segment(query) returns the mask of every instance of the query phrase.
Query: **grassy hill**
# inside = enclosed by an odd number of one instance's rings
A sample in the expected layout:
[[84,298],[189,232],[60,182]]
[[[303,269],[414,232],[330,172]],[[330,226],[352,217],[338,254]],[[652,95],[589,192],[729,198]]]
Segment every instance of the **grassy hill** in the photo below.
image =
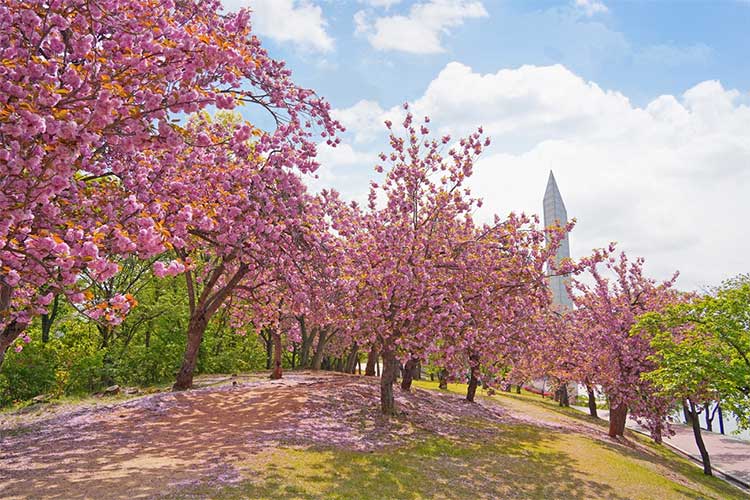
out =
[[563,410],[536,396],[502,394],[481,398],[477,404],[464,403],[460,395],[438,390],[432,382],[416,382],[412,394],[397,394],[402,415],[386,420],[377,414],[377,380],[347,375],[293,373],[278,382],[242,378],[183,394],[162,393],[110,404],[85,404],[48,417],[37,416],[24,423],[17,415],[1,417],[0,489],[6,497],[109,498],[322,498],[358,499],[479,498],[745,498],[744,493],[719,479],[704,477],[697,467],[669,451],[634,435],[622,443],[609,440],[602,423],[573,411]]

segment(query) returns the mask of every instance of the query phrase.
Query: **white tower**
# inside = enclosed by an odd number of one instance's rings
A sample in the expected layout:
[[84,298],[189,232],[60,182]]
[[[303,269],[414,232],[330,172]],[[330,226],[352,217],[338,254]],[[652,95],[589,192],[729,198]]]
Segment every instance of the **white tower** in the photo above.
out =
[[[568,222],[566,209],[554,177],[552,170],[550,172],[543,200],[544,220],[545,227],[558,226],[565,226]],[[573,305],[566,288],[569,278],[565,276],[550,276],[549,283],[553,296],[553,303],[560,307],[560,309],[572,309]],[[566,258],[570,258],[569,242],[567,233],[556,253],[555,260],[557,263]]]

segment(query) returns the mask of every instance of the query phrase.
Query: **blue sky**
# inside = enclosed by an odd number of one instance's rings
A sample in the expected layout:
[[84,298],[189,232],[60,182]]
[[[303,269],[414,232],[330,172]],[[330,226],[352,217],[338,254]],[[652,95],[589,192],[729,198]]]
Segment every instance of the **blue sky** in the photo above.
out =
[[554,170],[570,215],[579,221],[570,241],[572,253],[581,255],[612,240],[631,254],[644,256],[653,275],[664,279],[677,268],[683,273],[679,284],[686,289],[700,288],[746,270],[744,257],[750,249],[750,232],[743,229],[750,211],[750,92],[750,0],[620,2],[605,0],[527,1],[475,0],[231,0],[224,3],[231,10],[245,5],[254,10],[254,27],[272,56],[287,61],[297,83],[312,88],[329,100],[347,129],[341,149],[320,148],[320,179],[310,184],[314,188],[333,186],[350,198],[363,199],[377,152],[387,147],[381,125],[384,118],[399,118],[398,105],[409,100],[416,112],[432,115],[434,128],[459,136],[482,124],[494,141],[477,166],[473,189],[485,199],[485,209],[477,218],[517,211],[539,213],[548,171]]
[[[333,51],[318,51],[308,42],[277,41],[268,33],[263,41],[273,54],[289,62],[299,83],[316,89],[338,107],[350,106],[362,98],[376,99],[389,105],[418,97],[441,68],[451,61],[458,60],[481,72],[493,72],[500,68],[526,64],[545,65],[561,63],[585,79],[595,81],[605,88],[617,88],[639,105],[663,93],[678,93],[703,80],[718,79],[729,88],[750,88],[750,0],[596,2],[608,9],[589,16],[573,2],[488,0],[481,2],[488,15],[464,20],[462,25],[451,27],[441,37],[443,53],[411,54],[396,50],[380,51],[373,48],[365,37],[355,34],[354,15],[359,11],[370,11],[374,15],[407,15],[414,2],[403,0],[386,9],[377,9],[355,0],[329,0],[316,2],[290,2],[297,5],[312,4],[320,7],[326,31],[333,40]],[[229,5],[252,5],[252,1],[232,1]]]

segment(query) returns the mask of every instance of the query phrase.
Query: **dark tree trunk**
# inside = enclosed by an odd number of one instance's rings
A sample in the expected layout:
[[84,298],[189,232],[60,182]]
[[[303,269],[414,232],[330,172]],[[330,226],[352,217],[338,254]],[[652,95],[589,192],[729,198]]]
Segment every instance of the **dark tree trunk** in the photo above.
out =
[[471,354],[470,358],[470,375],[469,382],[467,390],[466,400],[470,402],[474,402],[479,380],[479,359],[478,355]]
[[609,436],[614,438],[615,437],[624,435],[625,425],[627,417],[627,407],[625,404],[621,404],[613,408],[610,408],[609,425]]
[[402,390],[406,391],[410,391],[412,383],[417,367],[419,363],[418,359],[414,358],[410,358],[404,366],[401,387]]
[[558,390],[559,394],[559,406],[564,407],[569,407],[569,397],[567,383],[561,383]]
[[272,379],[282,379],[282,350],[281,333],[277,330],[275,330],[272,335],[273,345],[273,370],[270,377]]
[[683,408],[683,412],[685,420],[686,425],[690,425],[692,424],[691,420],[692,416],[686,402],[684,400],[682,403]]
[[183,359],[182,365],[177,375],[173,390],[186,390],[192,387],[194,371],[196,366],[200,345],[209,319],[202,310],[200,313],[191,317],[188,325],[187,338],[187,344]]
[[312,370],[320,370],[326,345],[328,340],[328,336],[325,328],[320,328],[318,335],[319,335],[317,345],[314,353],[312,365]]
[[272,366],[273,356],[273,347],[272,334],[270,330],[264,329],[261,334],[261,338],[263,339],[265,347],[266,363],[266,369],[270,370]]
[[376,376],[376,366],[378,362],[379,353],[378,353],[377,349],[374,345],[368,353],[367,363],[365,370],[365,376]]
[[50,312],[46,314],[41,314],[41,325],[42,343],[48,343],[50,336],[51,328],[57,315],[58,310],[59,306],[59,294],[56,294],[54,297],[52,308]]
[[393,390],[393,385],[397,378],[399,369],[399,363],[395,356],[395,353],[389,350],[383,350],[382,354],[383,360],[383,370],[380,383],[381,391],[380,397],[381,401],[381,410],[384,415],[393,415],[395,412],[395,404]]
[[13,343],[21,334],[27,325],[13,321],[4,328],[0,335],[0,368],[2,365],[7,351]]
[[447,390],[448,388],[447,384],[448,382],[448,373],[447,369],[443,368],[438,372],[439,384],[439,389],[443,390]]
[[587,385],[588,401],[588,406],[590,414],[593,418],[598,418],[597,409],[597,405],[596,401],[595,392],[593,388]]
[[[7,351],[13,343],[21,334],[25,329],[27,324],[18,322],[13,320],[0,331],[0,368],[2,365]],[[0,282],[0,315],[6,315],[9,311],[14,288]]]
[[707,402],[705,405],[705,410],[706,430],[708,431],[712,431],[712,424],[713,418],[710,411],[709,412],[710,407],[710,403]]
[[725,434],[724,423],[723,419],[722,410],[720,404],[717,404],[717,407],[719,422],[720,433],[723,435]]
[[705,475],[712,476],[712,468],[710,462],[710,458],[704,443],[701,433],[699,414],[696,410],[695,406],[691,400],[690,405],[691,422],[696,444],[700,452],[703,465],[703,470]]
[[658,444],[662,444],[663,442],[663,430],[661,424],[657,424],[656,428],[652,430],[651,436],[655,443]]
[[358,347],[355,342],[352,347],[347,358],[345,368],[346,373],[354,374],[355,372],[357,362],[358,358]]
[[300,327],[302,342],[300,347],[299,360],[299,368],[304,369],[309,368],[310,364],[310,359],[309,354],[315,335],[315,329],[308,333],[304,315],[297,318]]
[[234,272],[222,287],[217,289],[217,284],[224,275],[225,279],[226,263],[234,259],[230,257],[223,260],[218,266],[214,268],[205,282],[202,290],[198,295],[192,271],[186,271],[185,273],[190,309],[190,316],[187,333],[187,344],[181,367],[172,390],[186,390],[192,386],[193,376],[197,361],[200,346],[208,323],[213,315],[225,301],[229,295],[247,274],[248,268],[246,264],[240,263]]
[[521,394],[521,389],[522,385],[521,384],[517,384],[519,385],[516,385],[516,394]]

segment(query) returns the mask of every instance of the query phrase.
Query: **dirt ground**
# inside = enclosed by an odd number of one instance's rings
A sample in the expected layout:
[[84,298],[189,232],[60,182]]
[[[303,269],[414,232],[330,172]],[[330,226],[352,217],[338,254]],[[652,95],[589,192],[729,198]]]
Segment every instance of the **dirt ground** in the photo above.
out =
[[277,381],[266,380],[211,387],[180,393],[159,393],[119,403],[71,408],[48,417],[25,419],[16,415],[0,416],[0,497],[9,499],[26,498],[72,499],[85,498],[154,498],[199,484],[230,484],[242,478],[238,465],[260,451],[281,445],[331,445],[365,451],[405,442],[426,431],[435,434],[470,432],[476,436],[477,428],[466,428],[464,423],[473,419],[483,419],[500,423],[513,421],[506,411],[494,404],[465,404],[459,395],[420,390],[406,394],[396,390],[401,417],[383,420],[378,409],[378,379],[335,374],[292,373]]

